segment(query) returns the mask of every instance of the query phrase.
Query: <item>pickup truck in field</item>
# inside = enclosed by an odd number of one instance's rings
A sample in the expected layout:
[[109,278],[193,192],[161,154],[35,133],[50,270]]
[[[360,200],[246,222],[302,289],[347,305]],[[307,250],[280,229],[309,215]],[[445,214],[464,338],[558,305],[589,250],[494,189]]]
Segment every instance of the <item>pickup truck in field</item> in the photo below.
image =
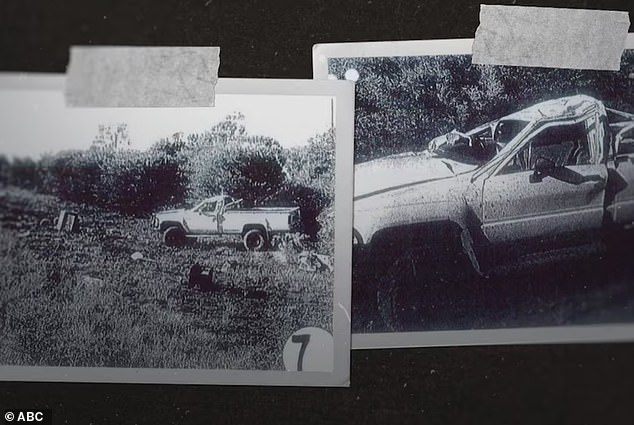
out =
[[546,253],[550,258],[581,246],[616,239],[611,236],[625,234],[634,222],[634,115],[605,107],[603,103],[589,96],[577,95],[543,102],[465,132],[453,131],[429,141],[426,151],[389,156],[357,165],[355,171],[354,226],[353,238],[356,252],[372,253],[363,257],[380,266],[377,282],[378,308],[389,327],[397,327],[398,315],[402,313],[406,286],[428,287],[446,282],[451,272],[440,270],[439,264],[448,265],[448,269],[462,268],[475,277],[488,275],[522,261]]
[[224,195],[220,195],[203,200],[191,209],[182,209],[160,212],[153,216],[153,226],[162,232],[164,243],[169,246],[176,246],[181,245],[189,238],[202,238],[220,235],[239,235],[242,239],[244,245],[247,250],[260,251],[268,247],[273,236],[285,233],[298,232],[301,224],[299,207],[269,208],[241,208],[241,200]]

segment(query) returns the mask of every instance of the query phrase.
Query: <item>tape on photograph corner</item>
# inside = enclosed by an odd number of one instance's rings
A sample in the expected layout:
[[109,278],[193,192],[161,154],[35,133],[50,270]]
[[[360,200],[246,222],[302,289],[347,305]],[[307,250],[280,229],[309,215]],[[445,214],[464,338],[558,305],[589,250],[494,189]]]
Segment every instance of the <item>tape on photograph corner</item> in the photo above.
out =
[[482,4],[480,12],[480,26],[477,28],[473,45],[472,60],[474,64],[604,70],[618,71],[630,24],[628,13],[616,11],[511,6],[486,5]]
[[218,79],[219,57],[220,51],[219,47],[117,47],[73,46],[70,50],[70,59],[67,71],[65,93],[66,105],[74,107],[205,107],[214,106],[215,88]]

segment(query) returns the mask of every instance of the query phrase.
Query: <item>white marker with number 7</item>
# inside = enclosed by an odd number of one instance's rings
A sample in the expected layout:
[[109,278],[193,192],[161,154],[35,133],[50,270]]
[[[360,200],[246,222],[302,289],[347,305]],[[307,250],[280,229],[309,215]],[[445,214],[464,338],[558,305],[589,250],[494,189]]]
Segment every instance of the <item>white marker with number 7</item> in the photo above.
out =
[[328,372],[333,370],[333,338],[331,334],[324,330],[316,327],[307,327],[294,332],[288,339],[285,345],[283,353],[283,361],[287,371],[324,372]]

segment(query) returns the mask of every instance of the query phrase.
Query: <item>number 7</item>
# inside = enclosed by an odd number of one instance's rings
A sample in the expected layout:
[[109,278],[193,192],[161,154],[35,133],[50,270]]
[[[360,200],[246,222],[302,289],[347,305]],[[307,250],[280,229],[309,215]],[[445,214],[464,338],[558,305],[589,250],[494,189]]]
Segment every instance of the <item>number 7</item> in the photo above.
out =
[[301,344],[299,352],[298,360],[297,365],[297,371],[303,371],[303,359],[305,351],[310,339],[310,334],[301,334],[299,335],[293,335],[291,341],[294,343],[299,343]]

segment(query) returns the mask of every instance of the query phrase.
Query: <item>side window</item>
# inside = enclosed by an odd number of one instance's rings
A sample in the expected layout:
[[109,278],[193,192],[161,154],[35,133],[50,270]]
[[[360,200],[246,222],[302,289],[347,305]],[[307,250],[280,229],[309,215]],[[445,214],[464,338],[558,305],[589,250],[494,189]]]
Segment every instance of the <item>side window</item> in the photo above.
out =
[[505,166],[499,174],[508,174],[533,170],[537,159],[541,157],[550,160],[557,166],[563,166],[586,165],[591,163],[591,157],[585,123],[565,125],[548,127],[534,136]]
[[617,154],[621,155],[634,153],[634,127],[631,128],[622,132],[619,136],[619,141],[618,150]]
[[217,206],[217,202],[209,202],[207,203],[201,207],[200,212],[205,215],[214,215],[216,211]]
[[229,210],[233,210],[237,208],[237,204],[233,203],[234,200],[233,199],[229,197],[225,197],[224,200],[225,209],[228,211]]

